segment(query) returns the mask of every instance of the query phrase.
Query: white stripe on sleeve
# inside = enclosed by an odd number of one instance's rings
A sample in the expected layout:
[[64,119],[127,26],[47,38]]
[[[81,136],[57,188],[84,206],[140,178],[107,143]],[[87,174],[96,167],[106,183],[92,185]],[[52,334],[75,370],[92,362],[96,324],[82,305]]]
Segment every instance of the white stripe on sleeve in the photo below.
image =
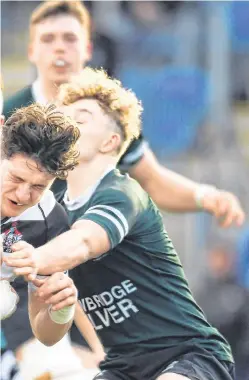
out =
[[113,207],[105,205],[97,205],[88,209],[87,212],[94,209],[103,209],[111,211],[114,214],[119,218],[122,223],[124,227],[124,231],[125,235],[128,233],[129,229],[128,223],[125,217],[120,210],[117,209]]
[[90,210],[90,209],[84,214],[95,214],[100,215],[108,219],[115,225],[119,232],[120,236],[120,240],[121,242],[125,235],[125,231],[124,228],[120,222],[115,218],[106,212],[101,210]]

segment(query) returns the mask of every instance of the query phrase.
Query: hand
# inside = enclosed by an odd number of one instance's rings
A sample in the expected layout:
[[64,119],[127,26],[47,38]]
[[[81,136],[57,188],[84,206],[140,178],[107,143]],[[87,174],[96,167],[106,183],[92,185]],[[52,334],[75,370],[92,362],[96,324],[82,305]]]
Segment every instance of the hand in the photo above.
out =
[[95,368],[99,367],[99,364],[104,360],[106,355],[104,351],[102,350],[98,351],[100,352],[96,352],[90,351],[90,350],[77,345],[73,345],[73,347],[77,355],[80,359],[81,360],[84,367],[87,368]]
[[72,279],[65,274],[61,272],[55,273],[47,278],[42,280],[36,279],[32,281],[34,285],[38,287],[36,294],[43,302],[47,304],[52,306],[52,310],[56,311],[61,309],[67,306],[75,305],[77,302],[78,293],[76,288]]
[[234,223],[238,226],[241,226],[245,220],[245,214],[243,210],[237,197],[232,193],[212,188],[205,193],[201,201],[203,209],[213,214],[219,221],[220,226],[224,228],[229,227]]
[[38,269],[35,259],[35,254],[34,256],[35,249],[33,246],[24,241],[20,241],[12,245],[11,250],[12,248],[12,253],[7,257],[3,257],[3,260],[8,266],[16,268],[13,270],[16,276],[24,276],[29,282],[35,279]]

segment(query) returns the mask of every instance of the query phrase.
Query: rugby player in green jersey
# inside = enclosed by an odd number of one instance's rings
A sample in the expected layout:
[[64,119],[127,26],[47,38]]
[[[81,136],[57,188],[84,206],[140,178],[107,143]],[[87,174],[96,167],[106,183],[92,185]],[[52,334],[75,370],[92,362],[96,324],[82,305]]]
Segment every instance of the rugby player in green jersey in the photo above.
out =
[[[35,269],[42,274],[71,269],[71,275],[79,292],[79,303],[91,321],[106,351],[106,359],[100,364],[101,372],[95,379],[116,380],[120,379],[155,380],[229,380],[234,379],[234,363],[229,345],[216,329],[211,326],[196,303],[189,288],[180,260],[166,231],[159,211],[149,196],[138,183],[127,175],[122,175],[116,168],[119,159],[133,138],[138,138],[140,131],[140,120],[142,108],[135,95],[130,91],[123,88],[119,82],[109,78],[104,71],[87,70],[73,82],[61,88],[60,99],[64,112],[75,119],[80,127],[81,135],[78,146],[80,153],[80,162],[76,169],[68,175],[68,189],[63,200],[72,225],[71,231],[66,232],[45,245],[34,250],[32,255],[24,249],[18,250],[18,258],[11,257],[5,261],[10,265],[16,267],[15,273],[28,275]],[[46,289],[42,287],[37,291],[42,300],[51,301]],[[56,295],[51,300],[60,302]],[[42,331],[39,337],[43,342]]]

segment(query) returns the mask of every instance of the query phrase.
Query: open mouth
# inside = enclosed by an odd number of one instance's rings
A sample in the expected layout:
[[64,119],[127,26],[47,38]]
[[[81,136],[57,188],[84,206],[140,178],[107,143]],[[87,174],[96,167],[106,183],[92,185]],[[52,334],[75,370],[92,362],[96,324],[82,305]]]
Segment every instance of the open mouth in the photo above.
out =
[[55,67],[60,68],[64,68],[68,66],[68,64],[65,60],[61,59],[56,59],[53,64],[54,64]]
[[12,200],[10,200],[11,203],[16,206],[24,206],[24,204],[19,203]]

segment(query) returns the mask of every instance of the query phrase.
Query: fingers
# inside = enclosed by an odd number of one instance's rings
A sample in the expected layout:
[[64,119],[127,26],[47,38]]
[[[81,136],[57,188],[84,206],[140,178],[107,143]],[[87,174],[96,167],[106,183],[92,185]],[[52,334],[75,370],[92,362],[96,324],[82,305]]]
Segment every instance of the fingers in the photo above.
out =
[[206,195],[203,201],[203,208],[207,211],[213,214],[218,220],[221,227],[225,228],[230,227],[233,223],[240,227],[244,223],[245,219],[245,214],[237,198],[232,194],[228,192],[222,191],[217,191]]
[[245,214],[242,209],[239,202],[236,197],[229,193],[223,192],[221,192],[221,198],[219,202],[219,206],[220,210],[219,212],[220,216],[220,225],[224,228],[230,227],[233,223],[237,225],[237,226],[241,226],[243,223],[245,219]]
[[32,250],[34,249],[32,245],[22,240],[20,240],[20,241],[16,243],[11,246],[11,250],[14,252],[19,251],[24,249],[27,250]]
[[14,274],[17,276],[24,276],[29,280],[27,281],[32,281],[36,278],[37,272],[35,268],[29,266],[27,267],[17,268],[13,270]]
[[14,272],[16,276],[27,276],[29,281],[35,279],[37,272],[35,261],[34,261],[32,256],[30,256],[24,252],[23,253],[19,252],[20,258],[17,258],[13,256],[16,254],[11,254],[10,256],[6,257],[3,258],[3,260],[6,264],[7,265],[14,268],[13,271]]
[[36,288],[40,288],[46,281],[46,279],[37,279],[39,278],[30,279],[30,276],[31,275],[27,276],[27,280],[32,282],[35,286]]
[[56,273],[52,275],[47,279],[47,280],[40,288],[38,292],[39,296],[47,299],[49,297],[53,294],[58,292],[68,287],[71,287],[73,283],[72,279],[64,274],[65,273]]
[[30,267],[34,268],[35,267],[35,263],[32,257],[30,257],[14,258],[13,256],[9,256],[9,257],[4,258],[4,262],[9,266],[17,268],[21,268]]
[[46,299],[45,303],[54,305],[59,303],[74,295],[74,290],[72,287],[68,287],[59,291],[55,294]]
[[57,304],[55,304],[52,306],[52,310],[55,311],[62,309],[65,307],[74,305],[77,301],[77,298],[74,296],[70,296],[72,297],[69,297],[62,301]]
[[13,267],[15,275],[18,276],[22,275],[23,276],[30,281],[32,281],[35,279],[37,272],[36,263],[34,259],[34,250],[35,250],[33,246],[24,241],[20,241],[12,245],[11,250],[12,248],[12,253],[8,256],[4,257],[3,260],[8,267]]
[[55,273],[41,285],[37,291],[37,295],[43,300],[43,302],[52,306],[52,310],[59,310],[64,307],[74,305],[77,301],[77,290],[71,278],[70,278],[63,273]]

